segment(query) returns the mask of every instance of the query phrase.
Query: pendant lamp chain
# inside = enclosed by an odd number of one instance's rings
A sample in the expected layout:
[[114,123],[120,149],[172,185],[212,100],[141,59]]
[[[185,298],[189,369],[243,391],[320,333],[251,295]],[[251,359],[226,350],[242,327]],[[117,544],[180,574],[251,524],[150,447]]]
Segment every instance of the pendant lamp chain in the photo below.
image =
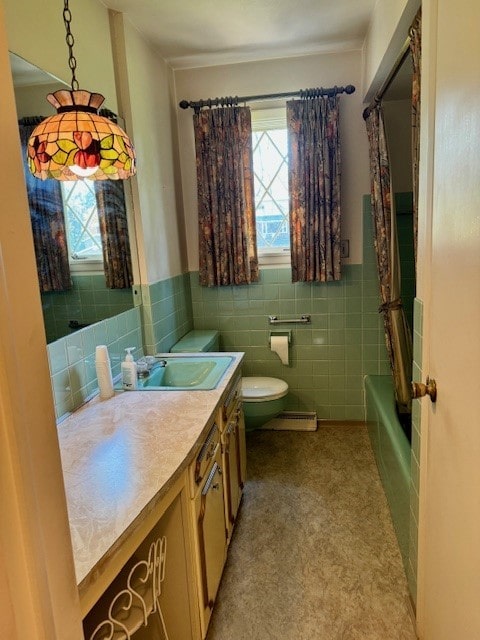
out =
[[76,78],[75,74],[77,62],[73,52],[74,38],[70,27],[72,16],[69,7],[69,0],[64,0],[63,18],[66,31],[66,43],[68,48],[69,54],[68,63],[70,69],[72,73],[72,78],[71,85],[72,91],[79,89],[79,84]]

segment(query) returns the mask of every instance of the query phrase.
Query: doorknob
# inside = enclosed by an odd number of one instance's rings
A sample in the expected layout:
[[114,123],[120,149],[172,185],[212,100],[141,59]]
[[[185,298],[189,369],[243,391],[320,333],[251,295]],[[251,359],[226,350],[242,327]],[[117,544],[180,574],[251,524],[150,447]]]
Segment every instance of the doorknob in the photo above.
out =
[[433,403],[436,402],[437,392],[436,381],[427,377],[425,384],[417,382],[412,382],[411,385],[412,394],[412,398],[420,398],[428,395]]

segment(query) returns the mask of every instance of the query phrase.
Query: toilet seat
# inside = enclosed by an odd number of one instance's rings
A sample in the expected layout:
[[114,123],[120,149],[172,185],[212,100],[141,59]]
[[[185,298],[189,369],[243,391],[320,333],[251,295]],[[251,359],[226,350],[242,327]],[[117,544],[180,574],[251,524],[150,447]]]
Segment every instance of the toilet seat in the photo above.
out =
[[242,399],[247,402],[262,402],[274,400],[284,397],[288,392],[288,384],[281,379],[269,377],[243,377],[241,383],[242,395]]

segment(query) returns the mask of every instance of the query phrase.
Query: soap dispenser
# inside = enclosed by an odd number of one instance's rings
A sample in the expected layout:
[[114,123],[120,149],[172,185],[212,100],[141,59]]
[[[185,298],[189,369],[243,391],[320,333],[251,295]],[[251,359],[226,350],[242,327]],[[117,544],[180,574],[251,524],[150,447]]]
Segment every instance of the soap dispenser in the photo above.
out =
[[135,390],[137,387],[137,369],[136,364],[131,353],[134,349],[134,347],[124,349],[127,353],[125,360],[121,363],[122,386],[123,390]]

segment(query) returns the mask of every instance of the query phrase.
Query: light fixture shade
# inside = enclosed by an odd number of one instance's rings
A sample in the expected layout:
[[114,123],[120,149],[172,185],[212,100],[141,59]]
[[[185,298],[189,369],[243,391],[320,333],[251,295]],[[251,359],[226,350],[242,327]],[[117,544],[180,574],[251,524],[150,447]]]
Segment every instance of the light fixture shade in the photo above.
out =
[[57,114],[46,118],[34,130],[29,139],[27,149],[29,170],[38,179],[77,180],[87,178],[92,180],[125,179],[135,174],[136,169],[134,148],[128,136],[115,122],[98,114],[98,110],[105,98],[100,94],[81,90],[61,90],[47,96],[47,100],[57,109]]

